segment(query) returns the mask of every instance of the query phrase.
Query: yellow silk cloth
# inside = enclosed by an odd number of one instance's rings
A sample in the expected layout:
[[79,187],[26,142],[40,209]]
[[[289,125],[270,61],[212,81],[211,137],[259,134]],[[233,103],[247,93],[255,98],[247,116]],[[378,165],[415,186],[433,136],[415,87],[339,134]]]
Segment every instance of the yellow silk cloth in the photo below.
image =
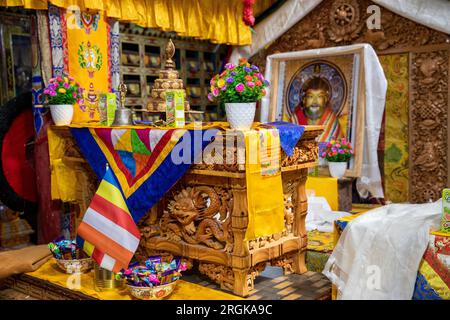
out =
[[[281,150],[278,130],[259,128],[259,123],[254,123],[252,129],[244,131],[246,150],[246,176],[248,215],[249,221],[246,236],[248,240],[281,232],[285,229],[284,220],[284,204],[280,165]],[[51,165],[52,199],[60,199],[64,201],[75,201],[80,202],[85,197],[81,192],[87,188],[76,187],[86,185],[87,178],[85,174],[81,175],[79,170],[70,163],[65,164],[63,160],[68,141],[53,128],[49,126],[48,133],[50,160]],[[202,126],[201,129],[215,128],[228,129],[229,125],[224,122],[214,122]],[[98,128],[102,127],[95,124],[73,124],[69,127],[80,128]],[[130,128],[137,129],[151,128],[162,129],[162,127],[140,126],[124,126],[120,129]],[[181,129],[197,129],[196,124],[190,123]],[[261,137],[265,137],[263,145],[266,152],[261,152]],[[261,168],[261,158],[268,167]]]
[[[246,150],[246,174],[248,217],[248,223],[245,238],[247,240],[282,232],[285,228],[284,219],[284,203],[280,164],[280,141],[277,129],[261,129],[258,131],[252,130],[244,131]],[[262,160],[267,162],[273,167],[272,160],[278,161],[278,170],[275,174],[265,175],[262,174],[263,169],[261,165]]]
[[[130,300],[134,298],[128,293],[127,289],[99,292],[94,289],[94,272],[92,271],[81,275],[79,283],[75,275],[64,274],[58,267],[54,259],[51,259],[35,271],[27,274],[29,275],[52,283],[93,297],[97,299],[106,300]],[[205,287],[185,281],[179,280],[172,294],[165,299],[172,300],[241,300],[242,298],[231,294]]]
[[335,244],[334,243],[333,233],[327,232],[322,232],[317,230],[307,231],[308,242],[307,245],[307,250],[311,250],[321,252],[332,252],[334,248]]
[[98,108],[100,93],[109,92],[108,43],[108,30],[105,15],[101,12],[96,29],[83,24],[83,27],[70,27],[70,25],[76,23],[76,18],[74,13],[70,12],[65,14],[65,18],[67,22],[67,35],[68,63],[67,68],[70,75],[75,78],[81,87],[85,89],[83,106],[75,105],[74,108],[73,123],[99,122],[100,118]]
[[307,178],[306,185],[307,194],[309,190],[313,190],[315,195],[319,197],[325,197],[330,206],[333,211],[338,211],[338,181],[336,178],[328,177],[311,177],[311,176]]
[[[90,177],[86,171],[84,163],[75,158],[71,161],[65,154],[72,146],[70,140],[67,139],[56,130],[49,126],[48,131],[48,140],[50,160],[51,180],[51,196],[52,200],[61,200],[65,202],[76,202],[80,203],[93,196],[89,192]],[[76,163],[73,161],[79,161]]]
[[89,10],[106,12],[106,16],[127,22],[133,22],[140,26],[160,29],[164,31],[175,31],[178,35],[213,41],[213,43],[224,43],[232,45],[251,45],[251,29],[245,25],[242,19],[243,4],[241,0],[228,0],[224,1],[214,0],[90,0],[0,0],[0,6],[19,6],[29,9],[47,10],[49,4],[64,8],[77,6],[83,11]]

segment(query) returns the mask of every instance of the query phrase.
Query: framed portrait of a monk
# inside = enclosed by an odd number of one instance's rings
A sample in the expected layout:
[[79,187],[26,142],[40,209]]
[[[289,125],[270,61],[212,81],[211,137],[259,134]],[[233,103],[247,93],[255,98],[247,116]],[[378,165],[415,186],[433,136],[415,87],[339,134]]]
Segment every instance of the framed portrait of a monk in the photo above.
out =
[[364,80],[363,51],[357,49],[333,54],[321,55],[319,50],[308,50],[309,55],[302,52],[294,52],[270,56],[274,58],[270,60],[270,73],[271,87],[268,117],[268,121],[282,120],[303,125],[323,125],[324,131],[319,138],[319,153],[328,141],[345,138],[349,141],[354,149],[355,155],[348,163],[345,176],[358,177],[361,171],[364,136],[365,84]]

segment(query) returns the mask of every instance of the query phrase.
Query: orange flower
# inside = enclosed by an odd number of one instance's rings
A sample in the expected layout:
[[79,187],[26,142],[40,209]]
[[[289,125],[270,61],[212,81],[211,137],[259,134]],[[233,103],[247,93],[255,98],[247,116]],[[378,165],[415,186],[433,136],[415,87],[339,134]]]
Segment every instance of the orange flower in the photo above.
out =
[[261,86],[262,84],[263,83],[259,80],[257,80],[254,82],[256,86]]
[[252,81],[253,79],[253,77],[249,75],[247,75],[243,78],[247,81]]
[[247,63],[247,59],[245,58],[240,58],[239,61],[240,64],[243,65]]

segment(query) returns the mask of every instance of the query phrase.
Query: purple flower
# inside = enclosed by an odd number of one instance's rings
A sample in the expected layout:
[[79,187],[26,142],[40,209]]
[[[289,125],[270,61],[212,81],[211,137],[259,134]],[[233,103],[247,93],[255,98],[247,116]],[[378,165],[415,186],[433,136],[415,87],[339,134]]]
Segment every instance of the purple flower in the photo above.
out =
[[244,85],[241,83],[240,83],[235,86],[236,92],[237,90],[240,94],[245,88]]
[[269,81],[265,80],[264,79],[264,84],[266,87],[270,86],[270,85]]
[[44,89],[43,93],[44,91],[44,94],[47,94],[47,96],[50,92],[50,90],[48,89]]
[[338,151],[337,150],[337,149],[333,147],[332,150],[333,153]]
[[50,91],[50,96],[54,97],[55,95],[56,97],[56,92],[54,91]]
[[235,79],[231,77],[230,77],[226,79],[226,82],[230,84],[234,82]]
[[253,65],[250,67],[257,72],[259,72],[259,68],[257,66]]
[[221,91],[225,91],[227,88],[226,84],[225,86],[221,87],[220,89]]
[[212,102],[213,100],[214,102],[214,98],[212,94],[210,93],[208,93],[207,98],[208,96],[208,100]]
[[244,70],[247,72],[251,72],[251,68],[249,67],[244,67]]
[[235,73],[237,72],[234,71],[230,72],[231,77],[232,76],[235,76],[237,74]]

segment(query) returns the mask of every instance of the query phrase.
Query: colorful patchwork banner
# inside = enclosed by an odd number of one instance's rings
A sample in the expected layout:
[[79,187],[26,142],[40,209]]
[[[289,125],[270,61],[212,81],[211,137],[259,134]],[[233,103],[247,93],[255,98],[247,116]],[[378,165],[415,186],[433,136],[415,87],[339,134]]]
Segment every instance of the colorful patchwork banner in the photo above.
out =
[[[99,178],[102,179],[105,173],[106,165],[108,163],[118,182],[125,197],[129,209],[137,223],[147,212],[186,172],[195,159],[210,142],[211,140],[198,142],[194,138],[194,130],[180,129],[141,129],[119,128],[71,128],[71,132],[85,157]],[[171,155],[172,151],[179,152],[183,161],[176,163],[178,158]],[[210,129],[210,139],[217,133],[217,129]],[[204,130],[200,130],[201,134],[200,139],[204,136]],[[173,150],[179,144],[179,149]],[[181,151],[182,146],[187,148]],[[189,150],[189,154],[183,153]]]
[[450,300],[450,235],[431,234],[428,247],[424,255],[420,265],[414,291],[413,300]]

